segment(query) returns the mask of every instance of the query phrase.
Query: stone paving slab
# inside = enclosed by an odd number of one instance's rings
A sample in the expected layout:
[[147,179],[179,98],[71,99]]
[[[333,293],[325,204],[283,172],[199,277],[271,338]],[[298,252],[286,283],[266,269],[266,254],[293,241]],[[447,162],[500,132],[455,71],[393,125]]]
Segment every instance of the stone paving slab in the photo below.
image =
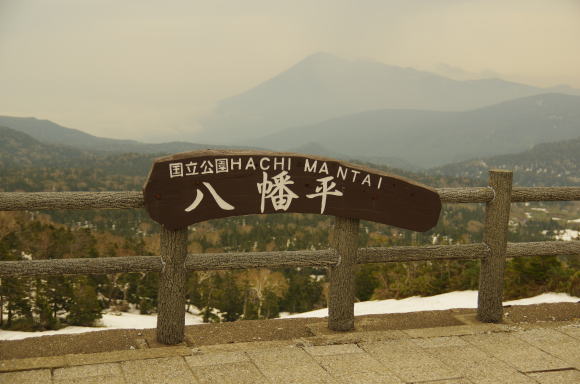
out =
[[566,334],[579,340],[580,340],[580,324],[575,324],[571,325],[568,325],[556,328],[558,331]]
[[39,369],[41,370],[36,370],[17,372],[0,373],[0,384],[51,384],[51,373],[50,369]]
[[456,379],[462,377],[459,373],[443,364],[440,360],[429,354],[410,340],[390,340],[378,343],[364,343],[360,346],[374,358],[378,360],[397,376],[407,382],[418,382],[431,380]]
[[47,357],[29,358],[20,359],[4,360],[0,360],[0,372],[5,372],[27,370],[33,369],[48,368],[61,367],[67,365],[66,360],[63,356],[51,356]]
[[346,344],[357,344],[367,342],[378,342],[388,340],[408,339],[409,335],[399,330],[390,330],[388,331],[349,332],[347,333],[337,332],[322,336],[315,336],[301,339],[305,345],[313,345]]
[[254,350],[273,348],[290,347],[300,343],[300,341],[294,340],[283,340],[279,341],[273,341],[251,342],[224,344],[202,346],[198,348],[193,349],[194,353],[227,352],[244,352]]
[[127,383],[122,376],[97,376],[99,377],[78,378],[74,379],[58,380],[53,380],[52,384],[125,384]]
[[576,370],[565,370],[563,371],[542,372],[536,373],[530,373],[529,376],[536,380],[541,384],[559,384],[580,383],[580,371]]
[[388,369],[387,365],[379,362],[368,354],[361,351],[361,353],[356,353],[331,355],[325,354],[313,356],[318,364],[339,382],[352,383],[359,383],[359,377],[363,377],[366,382],[374,383],[376,382],[392,384],[400,384],[404,382]]
[[455,336],[470,335],[493,332],[506,332],[507,328],[494,324],[475,324],[473,325],[465,325],[442,327],[426,328],[403,330],[404,333],[413,338],[425,338],[445,336]]
[[168,357],[181,356],[189,356],[192,354],[192,350],[184,346],[176,346],[170,347],[166,346],[161,348],[143,349],[123,351],[117,351],[89,354],[65,355],[66,363],[70,366],[82,365],[87,364],[105,363],[147,359]]
[[193,356],[186,357],[186,360],[191,367],[195,367],[227,364],[245,362],[250,362],[249,358],[246,353],[242,352],[215,352],[213,353],[197,354]]
[[521,332],[516,333],[515,336],[523,340],[537,348],[550,354],[564,361],[576,369],[580,369],[580,342],[576,339],[555,329],[545,328],[537,328]]
[[121,364],[124,376],[128,384],[187,384],[198,383],[191,370],[182,357],[172,357],[166,358],[139,360],[123,362]]
[[340,344],[336,345],[328,345],[305,347],[304,350],[312,356],[325,356],[332,355],[347,354],[364,353],[364,351],[355,344]]
[[512,334],[484,334],[465,336],[462,339],[522,372],[528,372],[572,368],[569,364],[537,348]]
[[203,384],[227,384],[231,383],[240,384],[266,384],[271,382],[265,378],[252,362],[246,361],[248,362],[240,362],[216,365],[191,367],[199,382]]
[[327,383],[335,383],[331,376],[307,353],[303,349],[296,347],[284,347],[279,348],[249,351],[248,354],[250,358],[265,377],[274,383],[318,384]]
[[114,377],[116,376],[122,378],[122,371],[119,363],[107,363],[103,364],[86,365],[64,368],[60,368],[53,370],[53,380],[56,382],[70,381],[75,379],[98,378],[102,378],[103,383],[107,381],[106,378]]
[[474,346],[467,343],[459,337],[454,336],[448,338],[430,339],[414,340],[420,344],[422,348],[447,366],[451,367],[462,378],[478,384],[489,384],[506,383],[523,384],[534,383],[534,381],[503,362],[491,356]]

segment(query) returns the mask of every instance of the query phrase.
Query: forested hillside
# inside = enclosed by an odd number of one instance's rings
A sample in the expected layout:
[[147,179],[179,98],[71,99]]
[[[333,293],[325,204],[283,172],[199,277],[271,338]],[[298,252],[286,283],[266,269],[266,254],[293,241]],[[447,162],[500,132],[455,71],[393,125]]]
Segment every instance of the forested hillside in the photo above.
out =
[[515,185],[536,186],[571,186],[580,185],[580,137],[575,139],[549,143],[538,144],[531,149],[520,153],[477,159],[448,165],[431,170],[436,174],[454,177],[463,177],[481,180],[486,180],[488,169],[493,168],[509,169],[514,171],[514,181]]

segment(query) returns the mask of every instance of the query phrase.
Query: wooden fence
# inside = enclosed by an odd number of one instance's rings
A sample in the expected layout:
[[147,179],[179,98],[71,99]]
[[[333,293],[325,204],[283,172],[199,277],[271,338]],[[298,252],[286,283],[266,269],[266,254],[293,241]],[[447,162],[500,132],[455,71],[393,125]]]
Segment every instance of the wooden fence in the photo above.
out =
[[[329,328],[335,330],[351,330],[354,326],[354,268],[355,264],[455,259],[481,259],[481,264],[477,315],[481,322],[500,322],[503,316],[502,300],[505,263],[507,258],[529,256],[580,255],[580,241],[559,241],[516,243],[507,243],[509,213],[512,202],[544,201],[580,201],[580,187],[512,187],[512,172],[503,170],[490,170],[488,187],[460,188],[445,188],[437,190],[443,203],[486,203],[485,228],[482,243],[459,245],[379,247],[357,249],[359,219],[335,217],[334,240],[329,250],[199,254],[187,254],[187,229],[171,231],[161,227],[161,255],[86,259],[8,261],[0,262],[0,277],[41,276],[68,274],[100,274],[130,272],[160,272],[157,333],[158,340],[168,345],[183,342],[185,311],[185,272],[193,270],[216,270],[258,268],[304,267],[325,267],[329,269]],[[142,208],[144,204],[142,192],[0,192],[0,210],[93,209],[121,209]]]

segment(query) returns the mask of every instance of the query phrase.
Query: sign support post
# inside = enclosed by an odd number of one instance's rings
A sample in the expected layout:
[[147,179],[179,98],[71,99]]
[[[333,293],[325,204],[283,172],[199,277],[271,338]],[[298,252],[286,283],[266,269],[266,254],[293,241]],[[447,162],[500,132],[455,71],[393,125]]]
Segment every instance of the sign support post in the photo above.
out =
[[329,329],[336,331],[349,331],[354,329],[354,301],[355,295],[354,272],[354,268],[357,263],[358,235],[359,229],[359,219],[335,217],[332,245],[339,257],[338,263],[329,270],[330,280],[328,310],[329,310],[328,325]]
[[186,277],[185,262],[187,254],[188,234],[188,227],[177,230],[169,230],[161,225],[160,246],[160,250],[163,266],[160,274],[158,300],[157,339],[160,343],[171,345],[178,344],[182,342],[184,338],[185,314],[185,283]]

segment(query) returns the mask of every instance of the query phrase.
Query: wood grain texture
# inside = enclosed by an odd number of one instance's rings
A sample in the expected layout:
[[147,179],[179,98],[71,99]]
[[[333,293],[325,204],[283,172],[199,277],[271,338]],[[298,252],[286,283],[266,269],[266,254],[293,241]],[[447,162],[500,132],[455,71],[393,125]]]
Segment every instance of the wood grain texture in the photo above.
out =
[[546,256],[576,255],[580,255],[580,240],[575,240],[573,241],[552,241],[536,242],[514,243],[507,243],[506,257]]
[[[5,211],[62,209],[131,209],[144,207],[144,199],[142,193],[138,191],[113,191],[109,192],[0,192],[0,210]],[[580,201],[580,187],[513,187],[511,202],[540,201]],[[441,188],[436,189],[443,203],[483,203],[491,201],[494,192],[488,187],[469,187],[467,188]]]
[[116,209],[139,208],[144,207],[144,200],[142,192],[132,191],[124,191],[120,192],[0,192],[0,210],[8,211],[23,210],[73,209]]
[[90,274],[107,274],[129,272],[157,272],[161,270],[161,258],[158,256],[128,256],[124,257],[90,258],[53,259],[43,260],[5,261],[0,262],[0,277],[50,276],[61,275]]
[[514,202],[541,201],[580,201],[580,187],[513,187],[511,201]]
[[157,339],[160,343],[171,345],[177,344],[183,341],[184,337],[185,315],[185,283],[186,277],[185,262],[187,254],[187,236],[188,232],[187,228],[182,229],[175,231],[168,230],[162,227],[161,236],[161,256],[162,268],[160,274],[158,298]]
[[349,218],[335,217],[332,240],[332,246],[336,251],[339,256],[338,263],[329,269],[329,281],[330,279],[328,310],[328,326],[331,330],[338,331],[349,331],[354,329],[354,267],[357,262],[358,234],[359,230],[359,220]]
[[[44,276],[86,274],[105,274],[129,272],[160,272],[162,267],[161,258],[157,256],[128,256],[108,258],[83,258],[13,261],[0,262],[0,278],[7,277]],[[204,270],[224,270],[258,268],[309,267],[329,267],[337,263],[338,257],[334,249],[326,250],[235,253],[197,254],[188,255],[185,263],[186,271]],[[357,264],[419,261],[452,259],[478,259],[487,257],[489,249],[483,242],[475,244],[431,246],[415,247],[411,246],[366,248],[358,249]],[[507,243],[506,257],[580,255],[580,241],[547,241],[543,242],[515,243]]]
[[469,188],[441,188],[437,189],[441,200],[444,203],[484,203],[490,201],[493,197],[493,191],[488,187],[473,187]]
[[191,270],[226,270],[256,268],[274,268],[297,267],[329,267],[336,264],[338,257],[335,250],[330,249],[326,250],[302,251],[281,251],[259,252],[229,253],[210,253],[189,255],[186,262],[186,269]]
[[370,248],[362,248],[358,250],[358,264],[373,263],[398,262],[453,259],[479,259],[487,257],[489,253],[489,248],[484,244],[478,243],[476,244],[448,245],[426,246],[415,247],[411,246],[384,247]]
[[508,229],[508,224],[511,204],[512,172],[503,170],[490,170],[489,175],[489,183],[495,194],[493,200],[486,204],[485,225],[483,241],[489,248],[490,252],[488,256],[481,261],[479,285],[477,318],[483,322],[500,322],[503,317],[503,309],[502,305]]

